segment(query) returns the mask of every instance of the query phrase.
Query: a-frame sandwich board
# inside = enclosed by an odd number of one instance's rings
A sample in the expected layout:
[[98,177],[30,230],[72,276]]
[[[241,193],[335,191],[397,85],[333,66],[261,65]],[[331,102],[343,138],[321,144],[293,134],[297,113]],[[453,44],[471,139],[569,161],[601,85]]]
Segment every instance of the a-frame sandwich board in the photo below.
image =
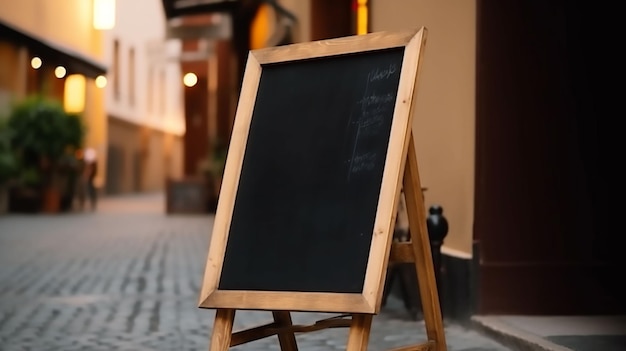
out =
[[[446,346],[428,238],[412,133],[412,119],[418,73],[427,31],[424,27],[415,30],[398,32],[382,32],[254,50],[248,57],[219,198],[198,307],[217,309],[210,351],[224,351],[232,346],[278,334],[282,351],[297,350],[295,333],[312,331],[333,327],[350,327],[347,351],[366,350],[373,316],[379,313],[387,267],[390,260],[412,261],[416,264],[428,339],[425,344],[408,346],[397,350],[446,350]],[[407,243],[391,243],[400,190],[404,186],[413,239]],[[272,311],[274,323],[232,334],[236,309]],[[307,326],[292,325],[291,311],[338,312],[349,318],[332,318]]]

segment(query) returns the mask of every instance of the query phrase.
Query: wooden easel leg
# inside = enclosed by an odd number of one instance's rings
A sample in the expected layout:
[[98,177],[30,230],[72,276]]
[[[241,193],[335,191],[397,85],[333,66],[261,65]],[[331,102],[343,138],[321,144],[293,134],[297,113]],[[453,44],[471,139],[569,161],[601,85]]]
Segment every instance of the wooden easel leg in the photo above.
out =
[[[279,332],[278,337],[281,351],[296,351],[298,350],[294,332]],[[273,316],[275,323],[281,327],[287,327],[292,325],[291,315],[289,311],[273,311]]]
[[235,309],[217,309],[215,319],[209,351],[227,351],[230,347],[235,313]]
[[349,332],[348,341],[346,351],[367,351],[369,336],[372,322],[372,314],[353,314]]
[[413,136],[411,132],[407,156],[407,162],[405,168],[404,187],[411,239],[413,248],[422,308],[428,338],[435,342],[435,351],[447,351],[441,311],[437,289],[431,251],[426,224],[426,212],[420,184],[418,168]]

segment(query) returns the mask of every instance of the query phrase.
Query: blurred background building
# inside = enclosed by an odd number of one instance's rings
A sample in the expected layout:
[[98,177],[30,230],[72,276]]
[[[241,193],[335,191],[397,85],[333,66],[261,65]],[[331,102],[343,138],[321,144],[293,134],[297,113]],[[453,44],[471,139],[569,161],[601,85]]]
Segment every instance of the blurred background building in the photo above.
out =
[[[422,185],[428,188],[425,202],[441,204],[451,227],[444,243],[444,313],[465,317],[474,314],[609,314],[625,312],[624,291],[619,282],[619,247],[606,229],[603,207],[609,188],[601,179],[604,165],[599,162],[599,125],[607,118],[596,110],[601,97],[593,87],[599,85],[591,66],[599,67],[603,57],[593,50],[589,24],[600,25],[598,5],[562,1],[436,0],[411,1],[407,0],[234,0],[212,1],[190,0],[140,0],[115,2],[113,27],[94,29],[94,8],[101,0],[0,0],[0,110],[8,108],[7,102],[48,86],[48,93],[61,100],[70,93],[70,75],[85,76],[82,116],[89,127],[86,142],[100,153],[100,187],[105,194],[165,190],[167,178],[179,180],[204,177],[214,184],[208,195],[216,198],[221,179],[220,169],[230,136],[246,54],[251,49],[387,30],[428,27],[428,37],[415,108],[414,132]],[[59,64],[68,72],[58,79],[53,74]],[[98,88],[96,83],[99,76],[106,76],[106,88]],[[33,68],[33,57],[41,58],[41,67]]]
[[163,190],[167,177],[182,177],[183,141],[185,129],[184,87],[179,60],[181,49],[180,41],[166,39],[166,20],[161,2],[154,0],[134,0],[130,1],[109,1],[115,4],[115,23],[110,29],[102,31],[101,40],[103,58],[109,70],[107,77],[109,81],[106,88],[107,140],[106,151],[106,169],[101,175],[105,180],[102,189],[105,194],[115,194]]

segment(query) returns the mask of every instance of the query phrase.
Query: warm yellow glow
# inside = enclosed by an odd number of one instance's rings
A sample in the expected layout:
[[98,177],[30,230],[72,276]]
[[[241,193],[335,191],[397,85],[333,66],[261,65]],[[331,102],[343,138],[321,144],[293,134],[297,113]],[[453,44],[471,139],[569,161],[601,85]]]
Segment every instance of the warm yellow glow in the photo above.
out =
[[196,74],[189,72],[184,75],[183,80],[184,85],[188,87],[192,87],[195,86],[198,80]]
[[93,28],[101,30],[106,30],[114,28],[115,24],[115,0],[93,0]]
[[65,81],[64,98],[64,107],[67,113],[80,113],[84,111],[85,103],[86,80],[84,76],[79,74],[72,74],[67,77]]
[[55,75],[57,78],[61,78],[65,77],[66,73],[67,73],[65,68],[62,66],[57,66],[54,71]]
[[31,64],[32,68],[37,69],[41,67],[42,66],[42,62],[41,58],[37,57],[33,57],[31,60]]
[[357,0],[357,34],[361,35],[362,34],[368,34],[368,9],[367,0]]
[[101,88],[102,88],[106,87],[107,83],[107,79],[105,76],[101,75],[95,79],[95,81],[96,87]]
[[262,48],[266,45],[268,37],[270,32],[274,28],[270,28],[270,22],[271,10],[270,5],[264,4],[259,7],[250,27],[250,48],[254,50]]

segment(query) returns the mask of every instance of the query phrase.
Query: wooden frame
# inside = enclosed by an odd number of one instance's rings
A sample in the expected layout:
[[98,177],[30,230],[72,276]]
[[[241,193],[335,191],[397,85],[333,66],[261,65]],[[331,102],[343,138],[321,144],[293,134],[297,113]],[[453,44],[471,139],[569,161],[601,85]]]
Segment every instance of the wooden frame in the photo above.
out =
[[[419,61],[425,40],[425,27],[415,31],[397,32],[385,32],[276,47],[251,51],[248,58],[227,159],[212,235],[200,297],[199,308],[219,308],[367,313],[379,313],[399,193],[402,180],[412,120],[411,112]],[[363,290],[360,294],[348,293],[332,293],[218,290],[219,283],[235,201],[250,125],[263,66],[267,64],[316,58],[320,58],[386,49],[405,47],[389,143],[387,152]]]
[[[199,305],[204,308],[225,308],[370,313],[379,312],[397,204],[411,124],[411,109],[421,49],[426,38],[423,30],[396,33],[386,32],[277,47],[251,51],[248,59],[224,174],[220,197],[216,213]],[[381,187],[364,287],[361,294],[257,291],[224,291],[218,289],[222,265],[228,239],[228,232],[233,211],[255,100],[263,66],[268,64],[378,50],[396,47],[405,47],[397,99],[395,106],[390,138]]]
[[[414,262],[416,269],[427,337],[426,342],[393,349],[393,351],[447,351],[426,222],[426,216],[420,182],[412,130],[413,101],[416,95],[415,87],[427,31],[423,27],[416,31],[395,33],[384,32],[253,51],[249,56],[226,167],[225,176],[213,230],[199,304],[202,308],[217,308],[209,351],[225,351],[234,346],[274,335],[277,335],[281,351],[298,351],[295,333],[311,332],[327,328],[350,327],[346,351],[367,351],[373,315],[379,312],[388,262]],[[235,206],[235,196],[241,175],[248,136],[263,65],[392,48],[404,47],[401,74],[392,119],[390,134],[376,210],[363,288],[360,293],[331,293],[219,290],[220,276],[224,262],[229,230]],[[255,309],[272,311],[274,321],[268,324],[232,333],[236,309]],[[392,238],[401,186],[404,186],[411,238],[408,242],[392,242]],[[290,311],[342,312],[342,315],[319,321],[310,326],[292,325]]]

